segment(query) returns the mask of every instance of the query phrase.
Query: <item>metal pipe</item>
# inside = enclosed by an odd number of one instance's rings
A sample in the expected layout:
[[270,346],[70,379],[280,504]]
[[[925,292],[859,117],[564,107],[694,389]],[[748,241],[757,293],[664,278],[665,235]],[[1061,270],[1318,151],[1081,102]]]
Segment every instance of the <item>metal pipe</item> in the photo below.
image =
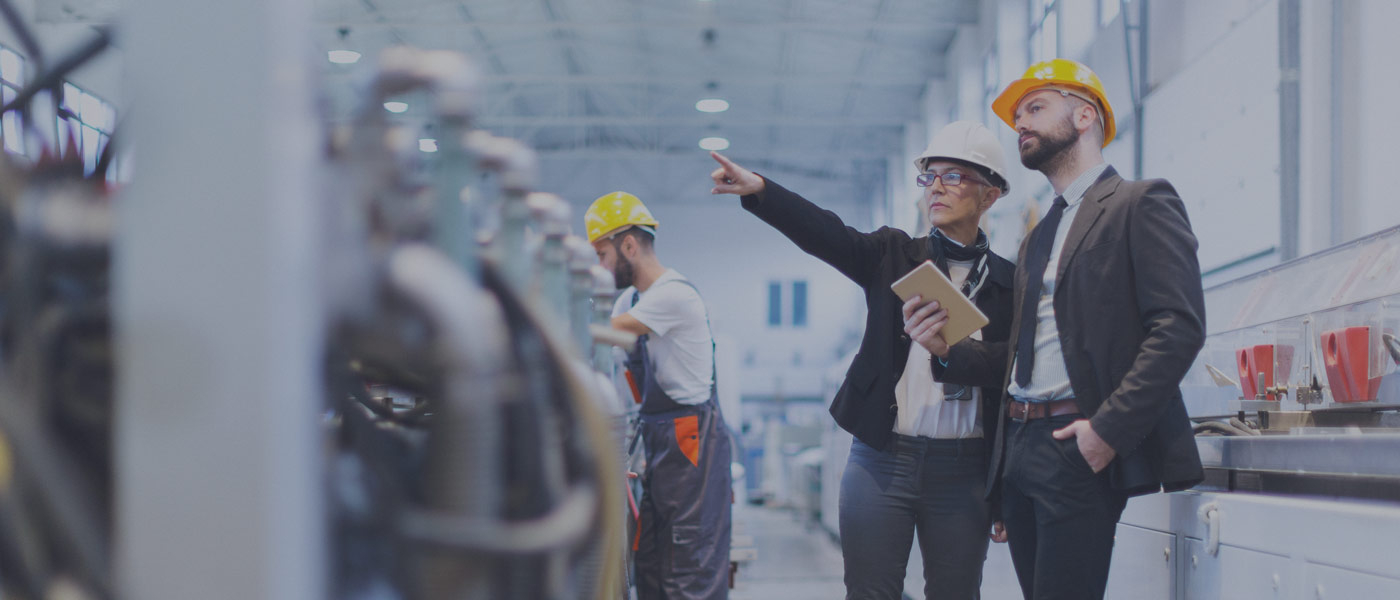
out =
[[1149,39],[1150,31],[1149,23],[1150,19],[1149,0],[1138,0],[1139,6],[1139,71],[1138,88],[1135,100],[1135,179],[1141,179],[1145,177],[1145,99],[1151,89],[1149,53],[1150,47]]
[[[569,320],[569,294],[568,251],[563,244],[569,230],[570,212],[568,204],[556,195],[536,192],[527,195],[524,202],[542,239],[535,258],[534,281],[535,301],[531,302],[541,325],[552,333],[562,331]],[[535,409],[535,420],[544,434],[539,441],[541,477],[547,499],[557,500],[568,490],[568,480],[563,458],[569,451],[550,432],[562,429],[553,394],[559,392],[537,383],[548,380],[550,374],[538,367],[529,379],[535,384],[530,403]],[[543,570],[522,574],[521,589],[528,589],[530,581],[539,581],[542,575],[548,597],[559,597],[567,586],[569,568],[567,552],[555,552],[546,557]],[[584,355],[581,349],[569,348],[568,364],[558,365],[567,369],[575,364],[575,358]]]
[[537,160],[534,152],[520,142],[512,139],[487,136],[473,136],[467,143],[480,158],[482,169],[498,173],[500,190],[502,194],[500,228],[492,242],[490,254],[499,266],[504,279],[519,293],[524,294],[530,281],[530,258],[526,251],[525,237],[530,213],[525,199],[537,180]]
[[600,265],[594,264],[590,269],[593,281],[592,301],[593,307],[593,321],[590,327],[590,337],[592,341],[594,366],[597,371],[611,376],[614,370],[613,347],[621,347],[630,352],[635,344],[636,335],[611,328],[611,317],[617,294],[615,279],[612,273]]
[[1297,257],[1299,245],[1300,200],[1301,132],[1301,11],[1300,0],[1280,0],[1279,4],[1280,132],[1280,260],[1287,261]]
[[1334,185],[1330,186],[1331,191],[1329,217],[1329,246],[1341,244],[1345,237],[1348,208],[1343,200],[1348,195],[1343,191],[1350,185],[1343,173],[1343,143],[1346,138],[1342,108],[1344,93],[1343,89],[1346,82],[1343,40],[1344,32],[1344,19],[1347,3],[1333,2],[1330,7],[1329,105],[1327,110],[1329,115],[1329,172]]
[[554,194],[536,192],[528,195],[525,200],[532,218],[543,238],[536,257],[535,288],[543,299],[548,314],[560,324],[566,323],[570,315],[569,276],[569,251],[563,243],[569,231],[570,209],[567,203]]
[[434,214],[432,232],[435,245],[440,249],[475,280],[479,278],[478,251],[475,236],[477,227],[466,203],[470,200],[471,184],[477,177],[474,159],[463,141],[469,129],[468,119],[445,116],[439,120],[438,152],[435,156],[434,175]]
[[[1124,43],[1129,80],[1129,86],[1134,118],[1134,168],[1134,179],[1143,179],[1144,166],[1144,99],[1150,89],[1147,73],[1148,64],[1147,60],[1148,44],[1147,40],[1148,0],[1139,0],[1138,6],[1139,10],[1138,23],[1135,27],[1128,24],[1128,0],[1120,0],[1120,11],[1123,21]],[[1138,31],[1138,58],[1135,62],[1132,56],[1131,31]]]
[[591,356],[592,338],[588,327],[592,317],[592,306],[593,280],[592,267],[597,263],[596,254],[592,246],[581,237],[570,235],[563,241],[569,256],[570,288],[570,322],[574,340],[580,356]]
[[481,81],[481,74],[465,56],[451,51],[428,51],[419,53],[415,65],[430,90],[437,123],[438,151],[435,156],[435,195],[433,229],[435,244],[475,279],[479,276],[476,241],[474,236],[476,227],[466,203],[470,198],[470,185],[477,179],[476,163],[466,143],[468,133],[479,109]]

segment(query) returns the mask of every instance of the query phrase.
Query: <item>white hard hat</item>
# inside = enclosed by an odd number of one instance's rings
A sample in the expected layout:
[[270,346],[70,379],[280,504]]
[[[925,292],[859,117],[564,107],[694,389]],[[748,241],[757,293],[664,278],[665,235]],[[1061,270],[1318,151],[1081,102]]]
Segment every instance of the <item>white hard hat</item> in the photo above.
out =
[[926,148],[914,162],[915,166],[921,170],[928,161],[935,159],[943,159],[966,163],[982,168],[994,176],[991,183],[1001,189],[1003,197],[1010,191],[1003,149],[996,136],[990,130],[980,123],[963,120],[950,123],[942,128],[932,139]]

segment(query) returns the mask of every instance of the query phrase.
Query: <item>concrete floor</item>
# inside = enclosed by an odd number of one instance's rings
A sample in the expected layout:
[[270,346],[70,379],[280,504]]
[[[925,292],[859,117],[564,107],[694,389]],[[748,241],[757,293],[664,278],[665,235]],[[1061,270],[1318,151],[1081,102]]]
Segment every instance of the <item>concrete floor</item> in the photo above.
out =
[[734,507],[735,535],[752,534],[757,552],[757,559],[739,567],[735,586],[730,595],[731,600],[769,600],[773,599],[816,600],[840,600],[844,598],[843,565],[839,547],[829,534],[817,524],[802,520],[795,511],[737,503]]
[[[840,600],[844,599],[843,568],[839,544],[819,525],[803,519],[791,510],[753,506],[741,503],[734,506],[735,535],[753,535],[758,558],[740,567],[734,588],[730,595],[731,600]],[[1005,544],[992,544],[984,569],[982,600],[1019,600],[1021,596]],[[921,569],[911,567],[906,584],[906,598],[921,598],[923,581]],[[917,554],[910,561],[911,566],[919,564]]]

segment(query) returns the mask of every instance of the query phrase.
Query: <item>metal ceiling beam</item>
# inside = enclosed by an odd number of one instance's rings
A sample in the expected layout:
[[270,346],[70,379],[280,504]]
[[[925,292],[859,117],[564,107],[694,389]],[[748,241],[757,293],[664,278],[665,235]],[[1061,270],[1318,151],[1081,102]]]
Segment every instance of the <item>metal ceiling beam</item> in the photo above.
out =
[[[794,85],[908,87],[913,88],[925,86],[927,78],[940,79],[946,77],[946,70],[940,60],[933,69],[892,77],[884,77],[855,74],[848,76],[820,75],[722,75],[710,76],[695,74],[665,74],[657,75],[635,74],[584,74],[580,75],[520,74],[486,75],[481,79],[485,85],[660,85],[673,86],[692,85],[701,86],[712,81],[721,85],[720,94],[727,86],[747,85],[774,85],[783,86]],[[356,80],[362,75],[345,69],[325,75],[327,80]]]
[[[672,74],[650,75],[643,74],[585,75],[512,74],[484,77],[485,84],[513,84],[628,85],[659,84],[664,85],[687,84],[703,84],[712,81],[725,85],[735,84],[800,85],[858,85],[920,87],[927,82],[920,76],[909,74],[893,77],[881,77],[856,74],[849,76],[820,75],[816,76],[792,75],[722,75]],[[930,75],[935,78],[941,78],[944,74],[941,65],[937,72]]]
[[[875,50],[876,41],[879,33],[873,30],[867,30],[862,45],[862,49],[857,64],[856,72],[865,72],[868,68],[868,64]],[[858,94],[860,90],[857,86],[847,86],[845,99],[840,113],[843,117],[847,117],[853,112]],[[834,151],[842,151],[846,140],[849,136],[839,134],[835,136]],[[877,20],[884,14],[888,6],[888,0],[880,0],[876,10],[876,16]]]
[[801,32],[809,31],[857,32],[871,30],[886,32],[925,33],[933,31],[952,32],[960,25],[976,23],[976,14],[966,18],[953,13],[947,18],[935,22],[919,21],[852,22],[846,21],[629,21],[522,22],[518,21],[459,21],[413,17],[397,19],[387,15],[382,20],[369,20],[362,18],[347,20],[328,18],[317,21],[317,26],[337,28],[342,27],[365,28],[393,27],[400,28],[434,28],[477,27],[496,33],[521,33],[552,32],[566,30],[586,30],[590,32],[611,32],[637,30],[667,30],[702,31],[710,28],[719,31]]
[[[662,150],[626,150],[620,148],[562,148],[558,151],[547,148],[535,148],[535,155],[544,161],[626,161],[640,159],[656,159],[660,161],[695,161],[700,158],[710,162],[710,154],[693,146],[688,148],[666,148]],[[805,150],[798,148],[785,148],[776,154],[801,155],[802,161],[817,164],[821,162],[868,161],[885,158],[889,151],[866,151],[850,150],[838,152],[816,148]],[[721,152],[736,161],[744,157],[769,157],[777,153],[771,148],[731,148]]]
[[873,117],[845,117],[817,118],[774,116],[762,117],[667,116],[483,116],[478,125],[482,127],[494,127],[605,126],[706,127],[717,124],[726,127],[752,126],[757,127],[775,126],[797,128],[822,128],[845,127],[878,128],[882,127],[901,128],[915,116],[888,115]]

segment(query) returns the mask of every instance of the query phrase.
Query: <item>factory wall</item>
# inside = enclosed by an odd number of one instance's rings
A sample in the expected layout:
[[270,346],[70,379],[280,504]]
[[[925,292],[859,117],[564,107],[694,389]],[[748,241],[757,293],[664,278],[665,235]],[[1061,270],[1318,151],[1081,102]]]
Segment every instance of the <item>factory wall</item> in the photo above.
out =
[[[1400,21],[1400,3],[1377,0],[1361,1],[1336,2],[1342,13],[1341,60],[1336,62],[1341,69],[1342,79],[1338,95],[1343,103],[1338,110],[1343,119],[1341,142],[1341,173],[1332,178],[1332,185],[1341,185],[1339,211],[1348,217],[1342,230],[1344,239],[1350,239],[1400,224],[1400,202],[1395,201],[1394,180],[1396,153],[1391,102],[1400,97],[1400,77],[1396,76],[1395,62],[1400,53],[1400,38],[1395,35],[1393,25]],[[1305,163],[1305,173],[1317,166]]]
[[[854,347],[863,331],[864,303],[860,288],[829,266],[799,250],[792,242],[740,207],[738,199],[729,195],[704,203],[666,203],[652,209],[663,225],[656,246],[662,262],[686,275],[697,285],[709,306],[716,335],[731,338],[739,357],[739,384],[742,396],[816,399],[820,396],[822,372],[846,350]],[[792,283],[806,281],[806,326],[793,325]],[[769,325],[769,285],[780,284],[781,324]],[[825,206],[853,224],[861,225],[856,204]]]
[[[1181,194],[1200,242],[1199,258],[1208,286],[1276,264],[1284,257],[1284,226],[1297,226],[1296,256],[1311,253],[1400,223],[1400,205],[1391,200],[1384,174],[1395,153],[1385,137],[1383,103],[1400,93],[1400,79],[1391,74],[1400,43],[1385,25],[1400,19],[1400,4],[1379,0],[1299,2],[1301,66],[1296,73],[1281,70],[1280,19],[1287,6],[1278,0],[1184,0],[1149,2],[1146,16],[1148,89],[1143,101],[1142,177],[1169,179]],[[992,98],[1031,63],[1032,6],[1031,0],[1000,0],[983,4],[980,22],[960,28],[948,53],[948,78],[929,82],[923,104],[923,119],[906,138],[923,140],[952,119],[981,120],[999,134],[1010,159],[1012,192],[991,209],[984,225],[997,252],[1014,255],[1027,228],[1047,206],[1052,195],[1044,178],[1021,167],[1015,153],[1015,134],[988,109]],[[1080,60],[1095,69],[1107,87],[1120,129],[1116,140],[1105,149],[1105,158],[1127,177],[1134,176],[1135,119],[1128,59],[1139,55],[1137,27],[1143,19],[1137,0],[1120,5],[1117,15],[1100,23],[1099,0],[1057,0],[1054,10],[1058,23],[1058,55]],[[1280,84],[1296,76],[1301,88],[1299,203],[1296,216],[1282,213]],[[915,187],[893,188],[887,204],[898,207]],[[902,165],[922,148],[911,141],[896,161]]]

